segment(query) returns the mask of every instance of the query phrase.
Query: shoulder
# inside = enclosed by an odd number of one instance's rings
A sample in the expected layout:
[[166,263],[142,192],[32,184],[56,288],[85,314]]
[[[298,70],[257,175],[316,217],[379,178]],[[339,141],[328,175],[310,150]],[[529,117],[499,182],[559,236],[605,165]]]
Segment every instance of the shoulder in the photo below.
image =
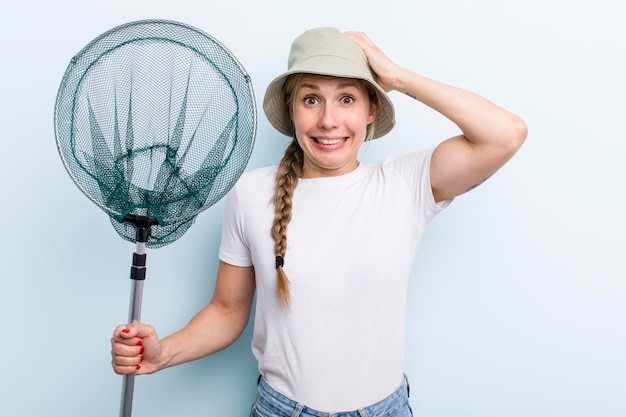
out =
[[277,170],[277,166],[270,166],[259,168],[249,171],[243,173],[231,191],[231,199],[234,198],[240,202],[253,202],[260,199],[263,201],[270,199],[274,189],[275,178]]
[[394,169],[413,168],[417,168],[425,165],[428,166],[430,162],[434,149],[426,149],[407,154],[397,157],[386,157],[380,165],[384,169]]
[[379,177],[383,177],[386,182],[401,179],[410,179],[411,181],[424,175],[428,176],[433,149],[425,149],[419,151],[399,156],[389,156],[377,164],[369,165],[370,176]]
[[434,212],[442,208],[447,206],[448,202],[438,205],[435,203],[430,180],[430,165],[434,149],[425,149],[419,151],[394,158],[387,158],[379,165],[378,176],[382,178],[386,187],[395,187],[395,191],[399,193],[406,193],[411,196],[412,200],[429,208]]
[[241,190],[258,188],[259,187],[265,187],[269,186],[273,187],[277,170],[277,166],[274,165],[256,169],[249,171],[243,173],[237,182],[236,187]]

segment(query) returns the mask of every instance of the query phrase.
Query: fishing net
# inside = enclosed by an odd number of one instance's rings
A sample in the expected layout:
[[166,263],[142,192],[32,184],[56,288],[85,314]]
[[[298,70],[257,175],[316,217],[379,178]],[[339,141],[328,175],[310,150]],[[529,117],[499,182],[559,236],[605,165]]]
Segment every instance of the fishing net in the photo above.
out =
[[[131,269],[132,286],[128,322],[140,321],[142,291],[146,270],[145,247],[159,247],[172,243],[186,232],[198,214],[215,203],[229,191],[245,169],[252,150],[256,129],[256,108],[250,77],[231,53],[213,37],[193,27],[173,21],[147,20],[128,23],[110,30],[96,38],[71,59],[62,80],[57,97],[54,117],[56,142],[63,163],[71,178],[87,197],[108,214],[115,229],[121,237],[137,244]],[[124,375],[120,416],[130,417],[132,409],[134,374]]]
[[125,240],[135,241],[136,218],[152,218],[147,247],[159,247],[173,242],[186,232],[199,212],[211,206],[226,194],[242,173],[249,159],[256,129],[256,109],[250,77],[231,53],[213,37],[193,27],[173,21],[149,20],[125,24],[100,35],[72,58],[60,85],[55,108],[55,127],[58,150],[69,174],[83,193],[108,214],[115,229]]

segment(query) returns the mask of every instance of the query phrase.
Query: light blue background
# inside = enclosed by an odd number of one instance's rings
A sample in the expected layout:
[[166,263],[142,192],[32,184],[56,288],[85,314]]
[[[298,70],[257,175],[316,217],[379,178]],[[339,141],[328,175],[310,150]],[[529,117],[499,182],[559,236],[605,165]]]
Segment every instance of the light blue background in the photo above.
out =
[[[531,128],[527,142],[515,158],[483,186],[460,198],[434,221],[424,237],[409,291],[406,370],[412,385],[412,403],[416,416],[449,417],[622,417],[626,415],[626,348],[625,189],[626,31],[617,1],[533,0],[509,2],[490,0],[386,1],[141,1],[10,1],[0,4],[1,98],[2,184],[0,260],[0,416],[116,416],[118,412],[122,380],[110,369],[109,340],[113,328],[126,320],[130,287],[128,276],[134,246],[118,237],[106,216],[79,191],[64,170],[56,149],[52,120],[57,89],[70,58],[97,35],[119,24],[146,18],[165,18],[192,24],[215,36],[237,56],[253,79],[259,105],[268,82],[285,68],[290,41],[307,28],[330,25],[343,30],[364,30],[397,62],[424,75],[478,92],[522,116]],[[137,379],[133,416],[246,417],[255,392],[256,364],[250,352],[251,326],[230,349],[196,362]],[[142,316],[164,336],[184,325],[212,296],[222,207],[221,202],[200,215],[187,234],[170,246],[149,252]],[[373,161],[427,147],[457,133],[456,128],[440,116],[396,92],[391,94],[397,108],[397,127],[391,134],[363,149],[362,161]],[[278,162],[286,142],[273,131],[260,110],[257,143],[248,169]]]

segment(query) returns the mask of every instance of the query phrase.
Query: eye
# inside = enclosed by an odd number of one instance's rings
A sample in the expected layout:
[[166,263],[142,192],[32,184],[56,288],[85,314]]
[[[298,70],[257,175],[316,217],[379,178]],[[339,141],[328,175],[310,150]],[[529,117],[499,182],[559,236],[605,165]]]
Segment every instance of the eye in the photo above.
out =
[[347,105],[351,104],[356,100],[351,96],[343,96],[341,100],[342,104],[346,104]]
[[315,97],[311,96],[306,96],[303,100],[304,104],[307,105],[313,105],[317,103],[317,99]]

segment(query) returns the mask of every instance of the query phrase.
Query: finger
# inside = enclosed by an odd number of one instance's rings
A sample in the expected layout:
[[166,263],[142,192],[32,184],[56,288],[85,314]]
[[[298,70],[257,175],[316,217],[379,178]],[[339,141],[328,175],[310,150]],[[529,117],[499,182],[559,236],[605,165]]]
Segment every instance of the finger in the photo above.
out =
[[[120,374],[141,373],[142,368],[141,365],[144,360],[143,354],[135,354],[137,351],[130,352],[128,346],[118,346],[118,352],[112,351],[112,358],[111,362],[114,372]],[[122,349],[123,353],[117,353]],[[139,352],[143,353],[141,350]]]
[[137,337],[130,337],[126,334],[120,331],[115,333],[111,339],[111,346],[113,347],[117,345],[130,346],[132,347],[137,346],[143,346],[143,340]]
[[362,49],[366,50],[375,46],[369,37],[363,32],[349,31],[343,33],[350,38],[358,44]]
[[134,336],[142,339],[147,338],[156,338],[156,333],[155,329],[151,326],[146,324],[134,321],[126,327],[130,330],[124,334],[129,338]]
[[137,336],[137,329],[132,329],[131,326],[127,325],[120,325],[115,328],[113,335],[115,339],[129,339]]
[[123,367],[140,365],[145,360],[143,355],[132,356],[132,357],[129,356],[113,355],[111,361],[114,366],[121,366]]
[[125,365],[119,365],[113,362],[112,363],[113,371],[117,374],[122,375],[135,374],[139,375],[142,374],[142,370],[141,365],[137,364]]
[[158,340],[155,329],[152,326],[137,322],[126,325],[120,325],[115,329],[113,338],[117,341],[131,345],[134,345],[145,338],[152,340]]
[[140,339],[135,344],[128,344],[126,340],[122,343],[116,342],[112,340],[111,348],[111,352],[113,356],[136,357],[144,353],[144,348]]

